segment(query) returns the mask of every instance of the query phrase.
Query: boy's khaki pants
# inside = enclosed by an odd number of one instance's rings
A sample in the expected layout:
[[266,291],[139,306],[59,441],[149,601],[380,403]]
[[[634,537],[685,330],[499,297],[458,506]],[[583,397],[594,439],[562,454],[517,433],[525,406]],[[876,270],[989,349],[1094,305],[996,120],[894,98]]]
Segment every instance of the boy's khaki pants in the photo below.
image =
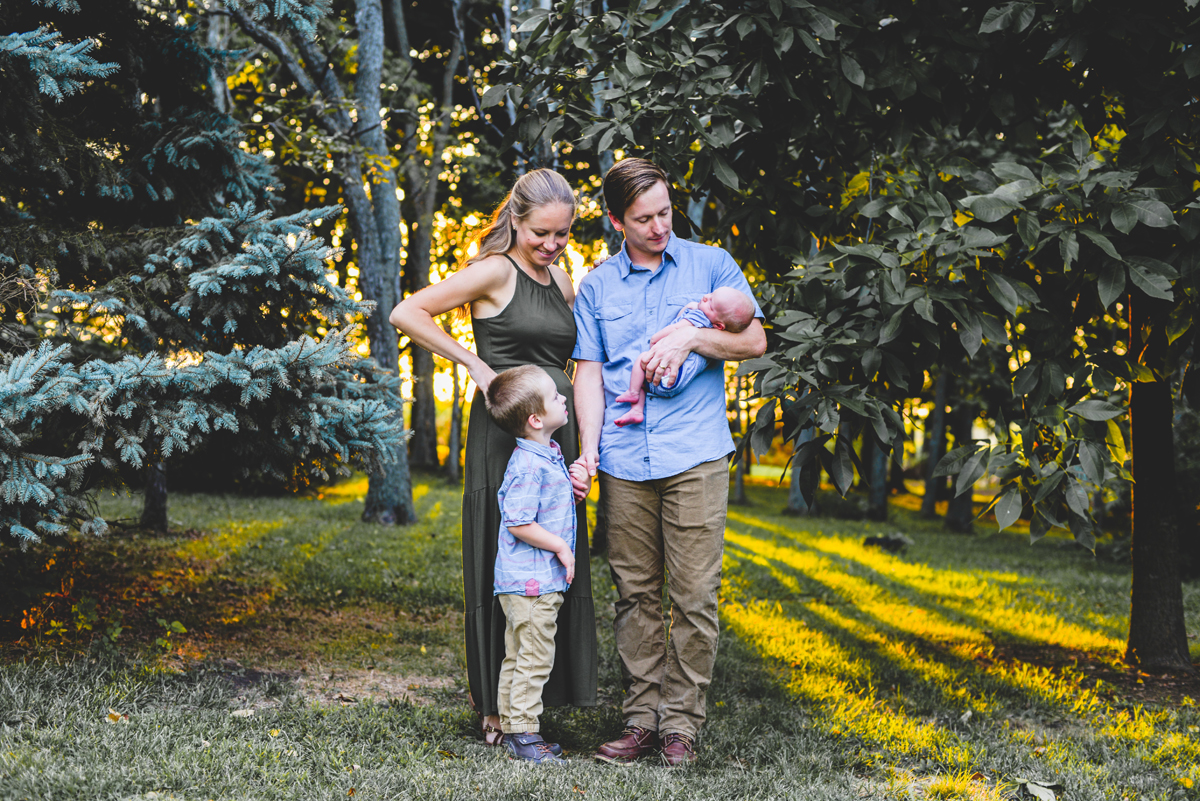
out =
[[539,732],[539,717],[543,710],[542,691],[554,664],[558,610],[563,602],[562,592],[536,596],[502,594],[498,596],[506,618],[505,641],[506,654],[501,667],[498,691],[498,707],[502,732],[507,733]]
[[[676,476],[642,482],[625,481],[600,472],[601,496],[607,517],[610,567],[619,596],[615,609],[614,633],[627,687],[622,713],[626,723],[665,734],[682,733],[694,739],[705,719],[705,692],[711,681],[718,640],[718,599],[728,496],[728,456],[697,466]],[[664,567],[671,606],[670,633],[664,629],[663,602]]]

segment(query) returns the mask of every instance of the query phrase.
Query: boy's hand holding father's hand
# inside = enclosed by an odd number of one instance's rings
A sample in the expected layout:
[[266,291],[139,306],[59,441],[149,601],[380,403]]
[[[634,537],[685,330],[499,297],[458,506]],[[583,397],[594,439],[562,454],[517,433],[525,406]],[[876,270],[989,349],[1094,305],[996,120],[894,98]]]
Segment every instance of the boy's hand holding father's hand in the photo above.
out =
[[584,457],[581,457],[569,466],[568,470],[576,503],[581,500],[589,493],[591,486],[591,477],[584,462]]

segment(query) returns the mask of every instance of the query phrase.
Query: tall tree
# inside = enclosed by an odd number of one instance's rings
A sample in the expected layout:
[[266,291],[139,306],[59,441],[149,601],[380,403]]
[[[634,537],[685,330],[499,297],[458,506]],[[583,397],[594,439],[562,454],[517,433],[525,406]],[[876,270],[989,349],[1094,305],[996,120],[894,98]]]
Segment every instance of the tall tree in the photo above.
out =
[[[111,0],[81,8],[63,1],[54,15],[31,6],[5,7],[4,25],[45,24],[32,35],[5,36],[0,58],[10,89],[0,134],[8,146],[0,181],[0,264],[30,285],[39,274],[57,282],[44,312],[18,308],[10,320],[41,340],[36,348],[0,357],[0,527],[18,540],[63,533],[71,524],[96,533],[106,526],[89,512],[92,491],[121,481],[123,468],[143,469],[224,435],[233,467],[284,476],[293,472],[378,468],[403,437],[394,380],[349,353],[348,326],[365,308],[325,280],[332,251],[310,233],[309,227],[337,212],[331,208],[276,219],[265,207],[272,174],[261,158],[242,152],[235,122],[214,109],[205,82],[212,64],[184,31],[129,0]],[[60,45],[50,26],[102,36],[116,62],[99,66],[84,56],[90,44]],[[160,495],[144,517],[157,527],[165,522],[165,499]],[[15,341],[16,352],[36,344],[28,335]],[[84,90],[64,102],[62,88]],[[183,214],[201,219],[185,226]]]
[[[288,129],[287,135],[308,141],[318,137],[331,159],[348,213],[359,286],[364,297],[375,304],[366,326],[372,356],[387,371],[399,373],[398,337],[386,318],[399,300],[401,217],[397,163],[384,131],[389,117],[381,95],[385,50],[384,12],[381,0],[355,0],[352,13],[316,19],[313,15],[284,14],[268,18],[263,4],[226,1],[225,8],[242,32],[274,56],[293,89],[305,101],[311,126],[298,122]],[[416,520],[407,453],[398,451],[385,470],[371,475],[363,519],[374,522],[404,524]],[[295,4],[307,11],[323,11],[323,3]]]
[[[870,2],[649,3],[597,16],[584,3],[564,2],[525,21],[535,32],[516,55],[520,87],[507,89],[507,103],[519,104],[525,134],[538,124],[571,141],[636,148],[661,162],[687,191],[710,190],[729,209],[721,225],[739,228],[738,251],[775,280],[758,291],[774,325],[772,352],[742,368],[758,371],[757,388],[766,397],[802,403],[818,433],[798,458],[820,458],[843,492],[853,474],[850,436],[864,428],[889,445],[904,431],[896,408],[930,366],[978,358],[985,340],[1009,354],[1014,401],[996,427],[999,445],[958,447],[944,458],[961,497],[987,471],[1004,482],[995,510],[1004,528],[1030,499],[1035,538],[1052,525],[1068,525],[1082,544],[1094,542],[1084,485],[1124,471],[1124,443],[1111,421],[1125,412],[1122,392],[1160,382],[1191,339],[1196,255],[1196,139],[1200,129],[1192,88],[1200,67],[1196,2],[1153,8],[1117,2],[1008,2],[991,8],[922,3],[886,7]],[[1133,536],[1149,541],[1134,557],[1134,575],[1150,573],[1157,583],[1135,580],[1127,658],[1146,667],[1191,670],[1179,614],[1151,620],[1140,611],[1179,593],[1178,573],[1140,560],[1139,552],[1172,551],[1175,529],[1154,510],[1135,503]],[[1122,318],[1132,307],[1132,344],[1110,348],[1088,326]],[[591,100],[602,69],[614,81],[612,116],[593,115]],[[1161,453],[1154,428],[1134,445]],[[1137,312],[1156,298],[1167,303],[1167,315]],[[577,71],[586,54],[603,54],[595,70]]]

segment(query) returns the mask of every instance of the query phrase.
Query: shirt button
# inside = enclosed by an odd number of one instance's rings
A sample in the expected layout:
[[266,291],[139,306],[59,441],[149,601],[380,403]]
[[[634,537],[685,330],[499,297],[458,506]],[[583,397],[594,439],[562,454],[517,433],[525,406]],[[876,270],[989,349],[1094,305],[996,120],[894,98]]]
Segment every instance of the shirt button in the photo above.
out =
[[643,461],[645,462],[649,462],[650,460],[651,459],[647,456],[648,457],[644,457]]

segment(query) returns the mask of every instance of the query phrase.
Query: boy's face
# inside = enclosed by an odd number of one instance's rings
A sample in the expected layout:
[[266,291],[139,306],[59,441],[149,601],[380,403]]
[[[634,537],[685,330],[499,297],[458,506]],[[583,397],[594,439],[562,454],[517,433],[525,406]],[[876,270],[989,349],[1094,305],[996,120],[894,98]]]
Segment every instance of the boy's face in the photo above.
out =
[[549,375],[545,374],[540,378],[540,387],[544,412],[539,416],[542,422],[544,431],[552,433],[567,423],[568,419],[566,404],[566,398],[558,392],[554,381]]

